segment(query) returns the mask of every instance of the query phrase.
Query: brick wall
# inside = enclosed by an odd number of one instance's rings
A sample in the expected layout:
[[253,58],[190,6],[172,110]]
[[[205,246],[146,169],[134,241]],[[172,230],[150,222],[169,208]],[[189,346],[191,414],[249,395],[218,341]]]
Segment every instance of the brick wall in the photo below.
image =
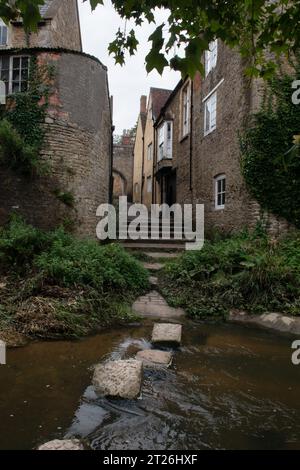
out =
[[[99,62],[81,54],[51,52],[39,53],[39,61],[55,64],[56,76],[45,125],[46,135],[43,157],[50,165],[51,171],[49,176],[27,180],[2,169],[0,171],[1,184],[0,193],[0,222],[4,221],[8,214],[15,209],[30,223],[43,228],[52,228],[69,219],[74,220],[74,231],[76,235],[94,237],[97,222],[96,211],[99,204],[108,202],[111,135],[111,118],[109,96],[107,82],[107,71]],[[71,192],[75,199],[74,208],[70,208],[56,198],[53,192],[57,189],[63,192]]]

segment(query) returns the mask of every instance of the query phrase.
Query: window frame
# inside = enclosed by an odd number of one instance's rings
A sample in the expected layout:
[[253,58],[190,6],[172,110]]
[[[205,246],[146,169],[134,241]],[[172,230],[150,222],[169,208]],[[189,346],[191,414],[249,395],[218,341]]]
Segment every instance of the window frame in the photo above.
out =
[[[22,83],[27,82],[27,91],[28,89],[30,69],[30,55],[19,55],[5,56],[0,54],[0,80],[4,81],[5,85],[7,82],[7,95],[23,92],[22,87]],[[9,60],[8,76],[8,80],[3,80],[2,75],[2,60],[7,56]],[[18,81],[13,79],[14,70],[19,70],[19,77]],[[22,59],[28,59],[27,68],[22,69]],[[27,69],[27,80],[22,80],[22,71]],[[17,69],[14,68],[14,62],[15,58],[19,60],[19,68]],[[16,91],[13,90],[13,85],[18,82],[18,90]]]
[[[204,105],[204,136],[208,135],[217,129],[217,91],[216,91],[212,94],[205,100]],[[209,125],[207,129],[207,123],[208,113],[210,113],[209,118]],[[212,103],[214,100],[214,110],[212,107]],[[214,114],[214,120],[212,117]]]
[[205,77],[207,77],[212,70],[216,67],[218,58],[218,41],[216,38],[215,40],[210,42],[209,46],[209,50],[205,51]]
[[147,179],[147,188],[146,186],[147,192],[148,194],[152,193],[152,176],[148,176]]
[[[8,46],[9,42],[9,29],[8,27],[0,17],[0,50],[1,48],[5,48]],[[6,32],[6,42],[4,43],[2,43],[3,33],[4,29]]]
[[189,82],[182,88],[181,97],[181,138],[183,139],[190,134],[190,120],[191,116],[190,115],[191,95],[191,91],[190,82]]
[[[226,175],[227,174],[220,174],[214,178],[215,204],[215,210],[224,210],[226,206],[227,183]],[[219,204],[219,196],[221,196],[221,204]],[[221,188],[219,188],[219,183],[221,182]],[[222,183],[223,181],[224,183],[223,185]]]
[[157,133],[157,158],[158,162],[159,162],[165,159],[173,159],[173,120],[167,120],[162,122],[158,128]]
[[147,161],[152,161],[153,159],[153,144],[152,142],[148,145],[147,150]]

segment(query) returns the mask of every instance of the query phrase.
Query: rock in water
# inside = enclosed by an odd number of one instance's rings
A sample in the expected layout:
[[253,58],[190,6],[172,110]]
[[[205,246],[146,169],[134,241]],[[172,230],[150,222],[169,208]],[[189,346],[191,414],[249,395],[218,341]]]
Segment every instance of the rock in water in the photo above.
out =
[[172,353],[170,352],[163,351],[151,349],[147,350],[139,351],[136,356],[136,359],[140,360],[143,362],[143,366],[149,368],[164,367],[168,367],[171,365],[172,361]]
[[127,399],[136,399],[140,393],[142,378],[142,372],[143,366],[141,361],[132,359],[130,360],[121,360],[108,362],[104,364],[100,364],[95,367],[93,382],[97,393],[103,396],[117,397]]
[[82,444],[79,440],[75,439],[72,439],[68,440],[54,440],[44,444],[39,447],[38,450],[47,450],[45,451],[54,450],[61,450],[70,451],[77,450],[84,450],[84,448]]
[[155,345],[155,343],[163,343],[179,345],[181,344],[182,330],[182,325],[178,324],[164,323],[156,323],[154,326],[152,336],[152,341]]

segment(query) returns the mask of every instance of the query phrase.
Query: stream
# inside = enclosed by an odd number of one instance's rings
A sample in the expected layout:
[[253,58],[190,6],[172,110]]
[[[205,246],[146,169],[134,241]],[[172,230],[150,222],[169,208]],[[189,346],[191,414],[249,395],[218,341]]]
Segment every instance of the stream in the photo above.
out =
[[291,364],[291,339],[265,331],[224,324],[203,324],[185,320],[183,331],[183,346],[175,352],[173,366],[168,370],[145,371],[141,398],[134,402],[100,398],[96,396],[91,383],[94,365],[102,360],[133,357],[137,350],[148,348],[153,324],[150,320],[143,324],[121,329],[105,331],[101,334],[78,341],[40,342],[32,343],[24,348],[7,350],[7,366],[0,366],[0,449],[32,449],[47,441],[73,436],[84,438],[93,449],[112,450],[122,449],[171,450],[232,449],[300,449],[300,367]]

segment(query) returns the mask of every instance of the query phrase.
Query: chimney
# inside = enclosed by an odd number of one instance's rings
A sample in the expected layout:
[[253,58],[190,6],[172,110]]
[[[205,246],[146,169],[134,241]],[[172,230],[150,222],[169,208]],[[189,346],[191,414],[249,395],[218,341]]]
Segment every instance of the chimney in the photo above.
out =
[[140,113],[146,113],[147,103],[147,96],[143,96],[145,95],[141,96],[140,103]]

